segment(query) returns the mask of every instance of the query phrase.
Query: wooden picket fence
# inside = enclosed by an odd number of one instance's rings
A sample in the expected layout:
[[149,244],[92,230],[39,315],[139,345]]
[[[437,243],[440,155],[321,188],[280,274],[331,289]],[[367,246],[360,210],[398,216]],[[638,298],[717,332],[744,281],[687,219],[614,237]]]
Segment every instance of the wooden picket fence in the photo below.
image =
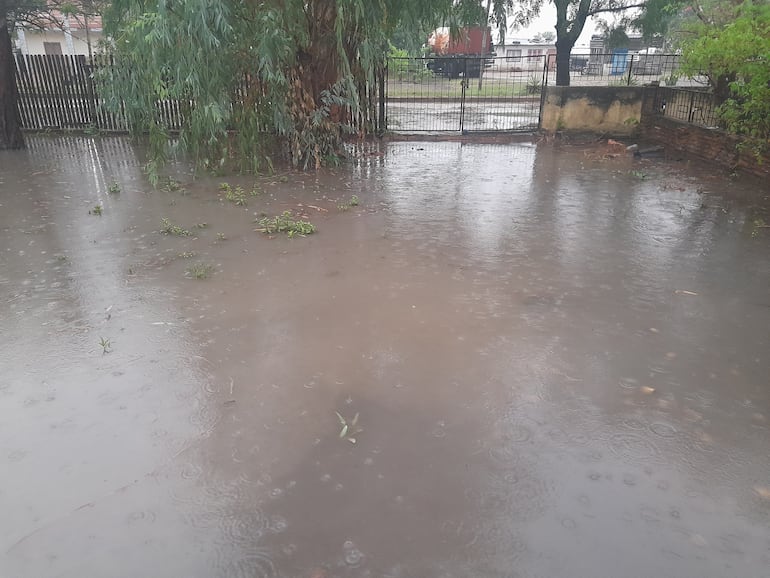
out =
[[[90,60],[82,55],[16,55],[17,84],[19,95],[19,108],[23,128],[35,130],[95,130],[111,132],[127,132],[129,127],[124,113],[108,111],[99,93],[94,74],[100,66],[112,66],[111,62],[105,58],[94,58]],[[178,101],[163,101],[158,103],[158,114],[162,122],[171,130],[178,130],[182,125],[183,120]]]
[[[125,113],[107,111],[99,92],[99,85],[95,78],[95,73],[100,67],[113,66],[113,62],[105,56],[96,56],[90,59],[82,55],[24,55],[16,54],[17,85],[19,94],[19,107],[23,129],[35,130],[89,130],[109,132],[127,132],[129,128]],[[350,116],[349,122],[358,129],[364,129],[368,132],[380,127],[384,119],[383,108],[374,106],[375,87],[362,87],[362,101],[371,105],[362,113]],[[194,105],[190,102],[169,99],[156,102],[156,112],[161,123],[172,131],[179,131],[185,123],[184,112]],[[234,101],[242,100],[244,89],[236,91]],[[266,132],[271,129],[264,127]]]

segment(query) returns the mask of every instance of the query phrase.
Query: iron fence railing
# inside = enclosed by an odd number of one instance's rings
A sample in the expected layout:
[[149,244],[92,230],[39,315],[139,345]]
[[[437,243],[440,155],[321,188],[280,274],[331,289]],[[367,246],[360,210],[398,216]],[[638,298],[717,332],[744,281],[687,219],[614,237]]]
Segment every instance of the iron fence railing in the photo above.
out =
[[390,58],[387,65],[386,92],[386,117],[388,130],[404,132],[465,132],[530,131],[538,128],[545,59],[541,56],[519,59],[514,63],[506,57],[476,57],[440,56],[421,58]]
[[[638,54],[619,51],[612,53],[595,53],[583,55],[571,55],[569,64],[571,85],[638,85],[657,81],[668,86],[704,86],[705,79],[688,77],[680,71],[680,55],[655,53],[651,54]],[[548,54],[548,60],[546,81],[550,86],[556,83],[556,54]]]
[[696,90],[684,88],[666,87],[658,87],[655,93],[654,111],[658,115],[675,120],[709,128],[720,128],[718,109],[713,93],[702,90]]

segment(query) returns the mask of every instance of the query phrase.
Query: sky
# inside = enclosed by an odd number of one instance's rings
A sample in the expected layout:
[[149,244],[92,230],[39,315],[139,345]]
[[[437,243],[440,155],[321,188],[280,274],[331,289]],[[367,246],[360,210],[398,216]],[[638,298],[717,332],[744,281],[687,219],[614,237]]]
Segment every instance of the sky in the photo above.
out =
[[[506,35],[506,41],[513,40],[527,40],[540,32],[545,32],[549,31],[555,33],[554,27],[556,20],[556,8],[549,2],[544,2],[539,16],[532,21],[528,27],[515,30],[509,29]],[[588,19],[585,24],[584,28],[574,48],[583,49],[587,53],[591,36],[596,33],[596,24],[592,19]]]

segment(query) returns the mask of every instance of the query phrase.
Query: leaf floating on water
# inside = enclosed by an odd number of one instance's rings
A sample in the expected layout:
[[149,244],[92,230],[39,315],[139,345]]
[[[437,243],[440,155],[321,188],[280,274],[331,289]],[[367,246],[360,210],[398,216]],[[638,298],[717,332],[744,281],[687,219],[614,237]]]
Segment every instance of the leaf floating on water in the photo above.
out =
[[675,290],[675,294],[682,295],[697,296],[698,294],[699,293],[687,290]]
[[359,413],[357,412],[354,417],[351,423],[352,426],[354,426],[357,424],[359,416]]
[[340,438],[344,438],[346,435],[348,431],[348,426],[346,423],[342,428],[342,429],[339,435]]
[[642,386],[641,388],[640,386],[640,391],[645,394],[651,394],[655,392],[655,388],[654,388],[647,386]]
[[335,411],[335,413],[337,416],[340,423],[340,424],[344,426],[346,424],[346,420],[343,417],[339,412]]
[[754,490],[759,496],[760,497],[767,500],[770,500],[770,487],[764,486],[754,486]]
[[353,444],[356,444],[356,438],[351,437],[348,437],[347,440]]

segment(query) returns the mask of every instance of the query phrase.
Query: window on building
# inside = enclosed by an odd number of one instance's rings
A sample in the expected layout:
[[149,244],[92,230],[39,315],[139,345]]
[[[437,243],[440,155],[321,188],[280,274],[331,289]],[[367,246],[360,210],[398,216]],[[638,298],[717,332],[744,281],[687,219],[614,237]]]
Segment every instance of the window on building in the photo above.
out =
[[44,42],[44,50],[46,55],[62,55],[62,50],[61,43],[57,42]]
[[509,60],[519,60],[521,57],[522,53],[521,49],[507,49],[506,52],[506,59]]

